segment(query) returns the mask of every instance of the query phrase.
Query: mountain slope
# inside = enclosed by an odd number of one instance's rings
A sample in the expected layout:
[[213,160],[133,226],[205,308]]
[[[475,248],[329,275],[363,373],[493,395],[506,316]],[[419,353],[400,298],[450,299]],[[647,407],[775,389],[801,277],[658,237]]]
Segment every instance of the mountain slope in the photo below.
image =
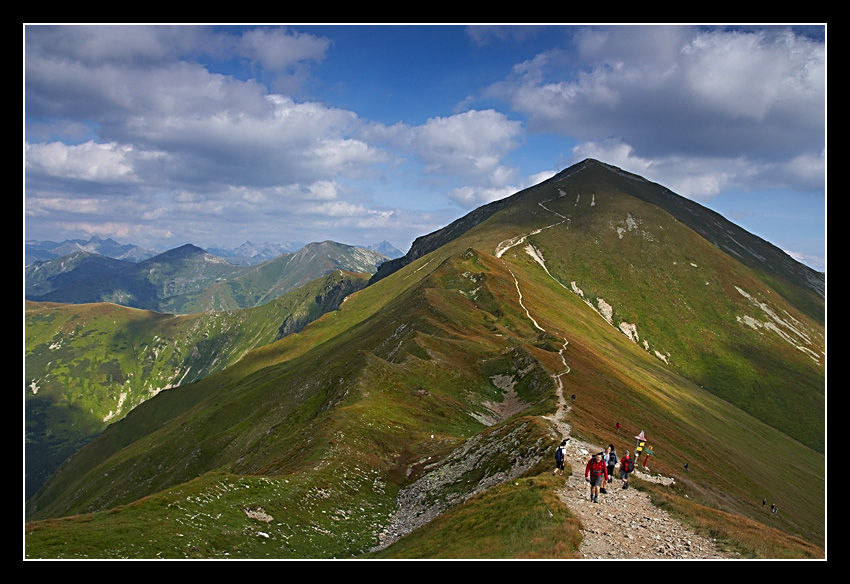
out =
[[[532,241],[542,250],[537,258],[562,286],[581,295],[615,327],[693,381],[821,452],[824,447],[824,277],[712,212],[652,182],[589,159],[536,186],[489,205],[416,242],[404,260],[409,261],[461,235],[499,254],[525,255],[522,248]],[[376,281],[404,262],[387,262],[371,280]]]
[[245,269],[230,277],[221,279],[199,290],[164,297],[160,304],[162,310],[181,313],[214,310],[220,311],[259,306],[291,291],[295,290],[320,277],[338,270],[355,273],[374,273],[379,265],[387,259],[384,255],[374,251],[329,241],[308,244],[296,252],[281,255],[274,259]]
[[189,314],[212,310],[221,311],[258,306],[336,270],[358,273],[374,273],[387,256],[371,250],[326,241],[307,245],[297,252],[282,255],[254,266],[236,266],[189,243],[138,263],[121,261],[83,252],[26,267],[25,293],[26,299],[47,302],[80,303],[110,302],[134,308],[181,314]]
[[260,307],[232,312],[212,312],[178,316],[128,308],[112,304],[71,305],[26,302],[25,412],[27,448],[26,467],[26,495],[31,495],[61,462],[109,424],[120,419],[134,407],[163,390],[201,379],[232,364],[252,349],[299,330],[326,312],[336,309],[347,296],[366,286],[366,276],[336,271]]
[[[94,544],[86,554],[143,557],[355,557],[391,538],[400,513],[427,518],[499,482],[549,471],[553,448],[559,439],[548,418],[558,407],[558,394],[575,395],[569,420],[574,434],[598,444],[615,443],[619,452],[631,447],[630,436],[616,434],[617,421],[629,432],[645,430],[656,450],[652,469],[678,480],[672,498],[764,522],[752,499],[764,495],[783,502],[783,513],[774,526],[822,546],[824,536],[823,455],[789,435],[790,431],[817,446],[823,427],[823,322],[808,316],[819,302],[817,293],[770,273],[796,294],[784,298],[763,275],[708,242],[655,205],[628,194],[634,180],[599,164],[582,164],[461,226],[431,250],[388,273],[300,332],[256,350],[222,372],[148,400],[68,460],[28,504],[27,539],[28,553],[62,557],[80,553],[73,543],[52,537],[69,529]],[[162,537],[122,539],[113,535],[128,525],[186,536],[179,541]],[[412,511],[404,504],[413,485],[428,485]],[[751,453],[779,451],[784,459],[780,465]],[[733,388],[746,388],[758,396],[736,395]],[[84,520],[55,518],[91,512]],[[684,473],[683,459],[700,473]],[[814,403],[815,416],[801,411]]]

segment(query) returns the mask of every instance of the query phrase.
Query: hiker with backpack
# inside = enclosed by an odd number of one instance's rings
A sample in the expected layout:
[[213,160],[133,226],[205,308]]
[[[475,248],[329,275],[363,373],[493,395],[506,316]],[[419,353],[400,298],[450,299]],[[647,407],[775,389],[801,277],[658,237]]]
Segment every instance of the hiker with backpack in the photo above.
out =
[[608,477],[607,466],[602,459],[603,453],[599,452],[590,459],[587,464],[585,474],[586,480],[590,485],[590,500],[594,503],[598,503],[598,495],[603,484],[603,481],[608,482]]
[[628,489],[628,477],[630,473],[634,470],[634,459],[630,458],[628,450],[625,450],[625,455],[620,461],[620,477],[623,481],[622,485],[622,489]]
[[555,452],[555,457],[556,467],[554,471],[553,470],[553,475],[559,474],[562,475],[564,474],[565,462],[565,453],[564,448],[566,445],[567,441],[563,440],[557,448]]
[[[614,475],[614,470],[618,460],[613,444],[609,444],[603,455],[603,460],[607,467],[607,473],[610,480]],[[607,479],[600,492],[606,495],[607,483]]]

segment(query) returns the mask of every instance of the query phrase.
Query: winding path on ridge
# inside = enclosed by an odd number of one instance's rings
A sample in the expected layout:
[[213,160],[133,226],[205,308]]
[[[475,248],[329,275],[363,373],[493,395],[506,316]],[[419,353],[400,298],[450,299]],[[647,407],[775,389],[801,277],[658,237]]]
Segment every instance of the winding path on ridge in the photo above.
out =
[[[627,558],[654,559],[730,559],[738,556],[720,550],[715,541],[698,534],[653,505],[648,494],[634,489],[620,489],[620,479],[612,479],[612,485],[596,504],[589,501],[589,488],[584,478],[585,466],[591,454],[604,450],[603,446],[584,443],[570,437],[571,427],[566,419],[571,409],[564,395],[564,377],[571,372],[565,355],[568,345],[566,338],[559,352],[565,369],[553,375],[559,405],[553,415],[544,417],[551,423],[553,439],[567,440],[566,459],[573,471],[558,494],[571,513],[581,520],[583,537],[578,556],[585,559]],[[527,238],[542,231],[565,223],[569,219],[539,204],[542,208],[562,218],[560,222],[502,242],[497,246],[495,254],[500,260],[506,251],[525,242]],[[525,305],[519,282],[507,262],[503,260],[515,282],[520,305],[536,329],[545,332]],[[633,475],[644,481],[672,484],[673,479],[648,474],[636,469]],[[564,287],[548,270],[542,257],[531,245],[524,249],[545,271],[551,278]],[[559,190],[561,196],[567,194]]]

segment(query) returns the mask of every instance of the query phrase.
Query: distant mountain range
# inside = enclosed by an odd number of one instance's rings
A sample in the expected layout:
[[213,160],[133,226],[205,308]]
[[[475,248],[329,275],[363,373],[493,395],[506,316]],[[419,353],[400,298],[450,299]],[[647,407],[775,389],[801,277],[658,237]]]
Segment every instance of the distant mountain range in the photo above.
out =
[[[77,239],[65,240],[61,242],[31,240],[25,242],[25,264],[48,261],[80,251],[96,254],[110,258],[138,262],[154,257],[167,250],[154,251],[132,244],[120,244],[110,238],[104,239],[95,236],[88,240]],[[240,265],[255,265],[275,258],[282,254],[297,252],[307,244],[300,242],[285,242],[281,244],[265,243],[257,244],[247,241],[233,249],[216,246],[205,248],[207,252],[222,258],[233,264]],[[378,252],[392,259],[402,256],[402,252],[384,240],[376,244],[361,246]]]
[[[654,503],[743,558],[825,558],[826,502],[825,277],[721,216],[651,181],[590,158],[416,240],[407,255],[384,263],[356,292],[334,291],[342,282],[317,281],[279,298],[297,294],[316,315],[326,297],[334,308],[304,325],[274,310],[280,299],[246,309],[174,317],[104,304],[27,304],[26,373],[27,432],[49,447],[72,438],[67,428],[96,427],[26,501],[25,550],[27,558],[575,558],[582,525],[563,508],[589,502],[563,499],[563,478],[552,476],[555,446],[568,435],[599,450],[612,443],[621,454],[645,436],[648,453],[639,462],[673,482],[667,487],[634,475],[629,484],[650,492]],[[264,299],[281,274],[334,257],[334,246],[317,244],[275,264],[233,277],[217,271],[237,268],[194,248],[177,248],[136,274],[159,305],[215,306]],[[63,268],[47,263],[30,276],[43,295],[76,288],[60,279]],[[99,258],[82,279],[120,269]],[[622,530],[642,529],[637,519],[623,516]],[[765,512],[761,499],[780,505],[780,513]],[[521,543],[505,554],[503,534]],[[630,513],[602,504],[599,513]],[[127,411],[129,386],[138,405]]]
[[80,304],[98,302],[109,302],[135,308],[183,314],[213,310],[229,310],[253,307],[267,302],[337,269],[355,273],[374,273],[379,265],[390,258],[376,251],[330,242],[307,244],[296,252],[282,254],[258,264],[237,265],[190,244],[176,248],[138,262],[112,258],[89,251],[77,250],[58,258],[33,263],[25,268],[25,297],[29,300]]

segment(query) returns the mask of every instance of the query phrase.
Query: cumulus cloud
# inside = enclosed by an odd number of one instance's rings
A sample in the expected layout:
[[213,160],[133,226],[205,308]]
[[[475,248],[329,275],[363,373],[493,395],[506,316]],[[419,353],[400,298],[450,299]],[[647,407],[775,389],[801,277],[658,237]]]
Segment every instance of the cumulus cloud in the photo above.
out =
[[506,99],[514,109],[528,116],[530,130],[562,133],[583,140],[617,136],[645,158],[677,155],[712,156],[744,155],[758,160],[794,156],[800,153],[791,149],[809,148],[819,152],[823,146],[825,102],[825,46],[786,30],[749,32],[722,30],[702,30],[691,27],[618,27],[586,28],[575,36],[577,55],[573,58],[561,51],[550,51],[517,65],[509,78],[490,87],[487,95]]
[[78,145],[69,145],[59,142],[53,142],[46,144],[25,144],[25,165],[27,173],[99,182],[125,182],[134,178],[132,157],[133,153],[132,147],[118,145],[113,143],[101,144],[89,141]]
[[243,34],[238,43],[239,52],[255,61],[264,68],[277,72],[284,71],[300,65],[305,62],[318,62],[323,59],[331,43],[329,39],[279,28],[258,28],[247,31]]
[[[706,199],[729,188],[792,188],[823,191],[825,160],[825,46],[777,26],[748,31],[690,27],[468,27],[466,39],[477,55],[504,55],[497,43],[517,50],[546,39],[502,80],[477,93],[472,85],[424,118],[420,101],[415,118],[388,125],[361,118],[365,114],[305,97],[335,46],[331,39],[280,27],[131,26],[28,26],[25,30],[25,213],[59,235],[64,229],[102,235],[132,233],[180,234],[189,239],[225,219],[229,237],[260,238],[259,212],[268,238],[291,240],[311,229],[332,239],[334,227],[375,228],[406,224],[411,238],[455,220],[458,207],[469,210],[551,177],[553,169],[524,178],[572,150],[572,162],[588,157],[599,158],[692,197]],[[542,135],[551,154],[536,165],[516,153]],[[325,93],[343,96],[347,79]],[[416,213],[402,209],[402,198],[421,208]],[[495,103],[509,104],[513,112],[497,111]],[[450,52],[461,63],[466,57]]]
[[470,208],[512,194],[510,185],[517,180],[517,169],[504,163],[508,155],[521,144],[524,134],[522,124],[495,110],[471,110],[448,116],[433,117],[417,127],[399,123],[392,126],[372,125],[364,130],[363,137],[371,142],[385,144],[387,148],[404,156],[411,156],[421,164],[423,175],[438,184],[447,185],[462,182],[462,186],[448,188],[448,198],[463,208]]
[[517,179],[516,172],[511,171],[500,178],[493,180],[491,185],[469,185],[453,189],[448,194],[449,198],[463,209],[472,209],[480,206],[512,195],[518,191],[538,184],[554,176],[556,172],[552,170],[547,170],[536,173],[517,182],[510,182]]
[[574,159],[596,158],[665,186],[679,194],[697,200],[706,200],[731,187],[743,188],[751,185],[754,173],[752,165],[743,159],[719,159],[695,157],[670,156],[651,159],[640,157],[630,145],[617,140],[583,142],[573,149]]
[[501,172],[500,163],[504,156],[518,145],[517,139],[522,130],[519,122],[509,120],[505,115],[493,110],[478,111],[472,110],[457,115],[431,118],[423,125],[413,130],[417,156],[425,163],[426,172],[459,175],[486,176]]
[[[311,182],[345,176],[355,176],[385,157],[380,151],[354,136],[359,122],[354,113],[309,102],[299,103],[287,96],[269,93],[265,86],[257,82],[214,73],[200,64],[179,59],[182,55],[200,51],[201,45],[213,55],[226,46],[274,71],[291,68],[306,60],[321,60],[329,41],[280,29],[254,29],[235,39],[193,27],[35,27],[27,30],[26,105],[29,116],[69,116],[97,129],[97,139],[78,146],[65,146],[58,142],[27,146],[27,173],[97,181],[131,177],[161,189],[188,190]],[[63,122],[56,135],[72,127],[79,136],[79,126]],[[51,134],[42,121],[37,129],[39,135]],[[161,59],[154,68],[147,62]],[[125,35],[127,47],[120,42]]]
[[550,50],[516,65],[508,78],[490,86],[484,95],[503,99],[528,118],[528,130],[534,133],[554,133],[578,139],[572,162],[587,157],[598,158],[671,187],[686,196],[705,200],[729,188],[751,189],[780,188],[822,192],[825,187],[825,45],[780,26],[752,31],[682,26],[613,26],[580,28],[573,36],[574,51]]
[[[189,57],[240,58],[271,74],[295,77],[301,73],[301,64],[320,62],[329,46],[328,40],[283,29],[250,29],[241,35],[221,34],[207,27],[35,27],[26,30],[25,86],[26,112],[32,123],[25,148],[26,217],[52,218],[50,225],[57,234],[75,229],[92,234],[107,233],[91,228],[99,220],[117,233],[128,233],[133,221],[146,221],[150,234],[201,231],[205,220],[225,219],[248,230],[259,212],[288,223],[311,214],[370,216],[361,203],[345,201],[338,179],[359,178],[386,159],[386,154],[356,136],[362,124],[354,113],[315,102],[299,102],[287,95],[273,93],[261,82],[218,73]],[[127,224],[108,218],[126,212]],[[183,222],[180,229],[162,227],[171,221]]]

